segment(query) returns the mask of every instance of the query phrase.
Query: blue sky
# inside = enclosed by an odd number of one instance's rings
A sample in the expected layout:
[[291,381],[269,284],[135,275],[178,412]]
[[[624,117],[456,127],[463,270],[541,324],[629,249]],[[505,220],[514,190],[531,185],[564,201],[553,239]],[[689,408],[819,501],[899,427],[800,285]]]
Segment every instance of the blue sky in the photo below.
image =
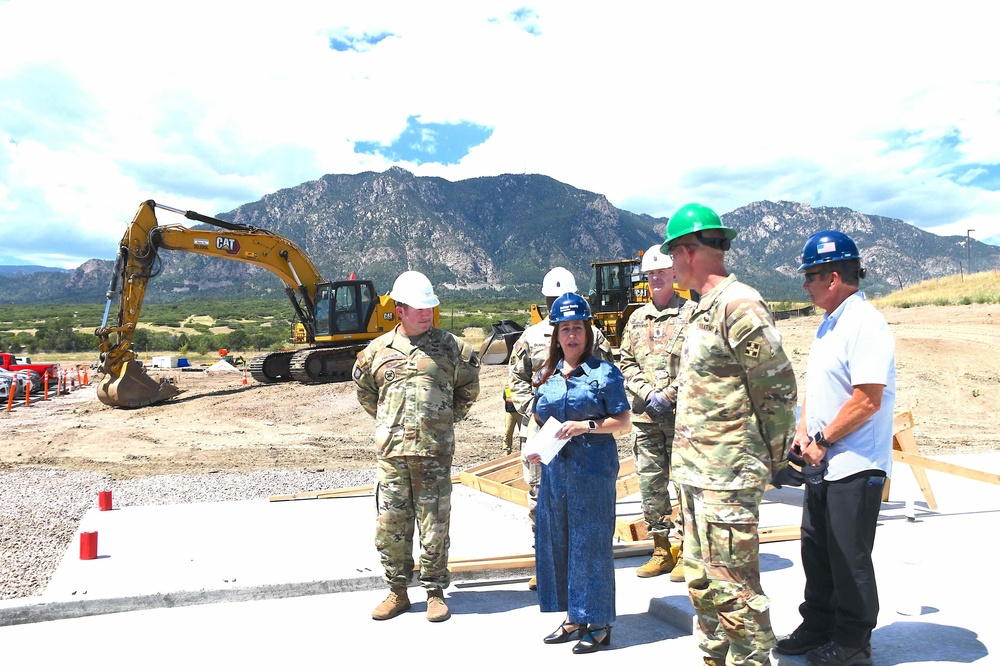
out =
[[696,200],[724,213],[757,200],[788,200],[898,218],[937,234],[971,236],[1000,246],[1000,68],[996,68],[994,21],[986,3],[844,2],[837,3],[505,2],[196,2],[149,3],[0,0],[0,263],[74,267],[90,258],[110,259],[139,202],[148,199],[213,215],[324,174],[382,171],[396,164],[417,174],[454,180],[507,173],[539,173],[606,196],[615,206],[635,212],[667,217],[682,204]]

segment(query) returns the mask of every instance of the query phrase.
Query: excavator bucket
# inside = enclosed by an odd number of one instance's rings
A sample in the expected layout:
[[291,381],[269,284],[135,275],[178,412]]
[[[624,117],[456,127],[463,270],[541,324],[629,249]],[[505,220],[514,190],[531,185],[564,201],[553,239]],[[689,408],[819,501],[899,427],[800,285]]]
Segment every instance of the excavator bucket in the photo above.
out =
[[524,327],[512,320],[505,319],[492,324],[490,333],[484,341],[480,349],[480,362],[484,365],[495,365],[506,364],[509,360],[514,345],[524,331]]
[[171,384],[162,380],[158,381],[148,375],[140,363],[135,360],[124,362],[120,375],[116,376],[108,374],[98,383],[97,394],[102,403],[116,407],[127,407],[134,408],[146,406],[166,400],[179,394],[181,391]]

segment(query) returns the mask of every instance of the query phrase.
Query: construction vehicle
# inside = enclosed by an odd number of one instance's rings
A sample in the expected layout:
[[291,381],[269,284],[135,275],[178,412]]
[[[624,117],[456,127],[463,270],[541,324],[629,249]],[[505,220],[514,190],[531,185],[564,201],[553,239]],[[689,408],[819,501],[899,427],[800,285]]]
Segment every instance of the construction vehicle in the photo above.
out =
[[[651,300],[651,296],[645,273],[641,271],[643,251],[639,251],[637,258],[592,262],[593,282],[588,298],[594,318],[594,325],[600,329],[615,349],[620,346],[622,332],[632,312]],[[502,320],[493,325],[480,350],[480,360],[485,365],[508,363],[513,347],[524,328],[511,320]],[[534,325],[544,320],[548,313],[544,306],[532,304],[530,310],[529,325]],[[690,300],[695,292],[683,290],[675,283],[674,290],[683,297]]]
[[[620,346],[623,331],[632,313],[652,299],[646,275],[641,269],[643,252],[639,251],[637,258],[592,262],[593,274],[593,283],[588,297],[594,317],[594,323],[604,334],[614,349]],[[682,289],[674,282],[674,291],[687,300],[698,299],[697,293],[686,289]]]
[[[249,372],[260,383],[288,382],[323,383],[349,379],[356,355],[371,340],[396,326],[395,303],[388,295],[379,296],[370,280],[325,281],[309,257],[293,242],[265,229],[230,223],[190,211],[184,211],[150,201],[141,204],[121,241],[101,326],[95,330],[100,346],[100,369],[104,374],[96,391],[102,403],[118,407],[142,407],[174,397],[180,392],[168,381],[157,381],[148,375],[131,346],[149,281],[158,274],[161,264],[159,250],[174,250],[244,262],[265,268],[282,279],[304,335],[305,348],[264,353],[250,360]],[[218,228],[210,230],[191,229],[182,225],[159,226],[155,212],[157,207]],[[107,326],[111,303],[117,294],[119,307],[116,325]],[[434,325],[439,325],[439,310],[434,308]]]
[[493,365],[506,364],[509,360],[513,347],[524,331],[524,326],[510,319],[504,319],[492,324],[490,333],[481,345],[479,356],[482,365]]

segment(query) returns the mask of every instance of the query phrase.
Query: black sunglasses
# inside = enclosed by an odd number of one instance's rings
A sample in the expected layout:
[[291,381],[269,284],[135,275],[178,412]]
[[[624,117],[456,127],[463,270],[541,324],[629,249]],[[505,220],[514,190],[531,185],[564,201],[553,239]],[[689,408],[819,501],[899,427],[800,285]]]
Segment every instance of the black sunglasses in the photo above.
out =
[[817,271],[803,274],[804,280],[807,284],[811,283],[819,276],[831,273],[835,271],[825,270]]

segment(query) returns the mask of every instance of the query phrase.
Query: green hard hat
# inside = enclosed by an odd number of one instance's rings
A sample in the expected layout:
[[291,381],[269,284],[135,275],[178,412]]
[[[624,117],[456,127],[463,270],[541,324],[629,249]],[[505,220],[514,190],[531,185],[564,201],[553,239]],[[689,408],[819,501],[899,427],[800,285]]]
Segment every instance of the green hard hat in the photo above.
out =
[[692,203],[682,206],[668,221],[663,245],[660,250],[666,253],[670,242],[685,235],[710,229],[721,229],[724,233],[727,240],[733,240],[737,234],[735,230],[724,226],[719,216],[712,209],[700,204]]

